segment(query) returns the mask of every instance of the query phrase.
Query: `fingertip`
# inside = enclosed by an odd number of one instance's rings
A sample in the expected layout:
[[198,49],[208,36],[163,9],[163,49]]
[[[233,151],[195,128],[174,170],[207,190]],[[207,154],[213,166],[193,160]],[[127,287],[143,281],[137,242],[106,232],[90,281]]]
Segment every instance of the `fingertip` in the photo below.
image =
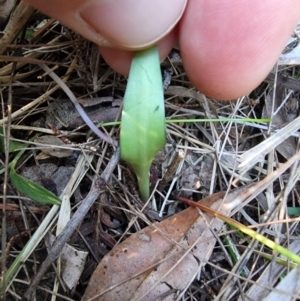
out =
[[170,32],[175,26],[181,17],[185,8],[187,0],[150,0],[152,1],[144,0],[115,0],[113,1],[91,1],[82,8],[80,12],[81,17],[97,32],[119,47],[125,49],[140,49],[148,47],[155,44]]
[[296,0],[266,0],[262,1],[234,0],[230,1],[224,0],[190,0],[180,25],[180,31],[179,36],[181,52],[185,69],[190,80],[199,90],[208,96],[222,100],[235,99],[250,92],[263,81],[274,65],[299,19],[300,3]]

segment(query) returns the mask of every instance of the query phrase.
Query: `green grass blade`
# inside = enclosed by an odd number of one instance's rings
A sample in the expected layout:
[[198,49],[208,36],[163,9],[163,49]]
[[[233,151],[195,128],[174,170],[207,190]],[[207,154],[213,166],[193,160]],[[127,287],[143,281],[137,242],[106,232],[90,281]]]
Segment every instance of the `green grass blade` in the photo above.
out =
[[182,201],[194,207],[200,208],[203,211],[223,220],[223,221],[239,230],[260,242],[266,246],[298,264],[300,264],[300,256],[292,252],[271,240],[242,224],[223,214],[212,209],[201,204],[182,197],[176,197],[177,199]]
[[[58,206],[53,206],[41,223],[37,230],[33,233],[29,240],[14,260],[12,264],[10,265],[5,273],[5,276],[0,277],[0,294],[3,294],[4,289],[8,289],[8,287],[18,271],[21,265],[28,259],[30,255],[35,249],[48,231],[51,224],[55,219],[56,214],[59,208]],[[5,283],[3,282],[5,278]]]
[[142,199],[145,202],[149,196],[149,170],[153,159],[158,151],[163,148],[166,142],[165,131],[165,115],[163,91],[160,64],[157,47],[152,48],[136,52],[132,62],[126,92],[124,98],[124,103],[122,112],[120,142],[121,158],[128,162],[132,166],[135,171],[137,176]]
[[16,172],[15,167],[18,161],[21,157],[25,151],[25,149],[22,149],[16,156],[10,164],[10,175],[11,181],[14,187],[20,192],[31,199],[40,203],[45,204],[59,205],[61,204],[61,200],[54,194],[48,190],[44,188],[21,176]]
[[54,194],[48,190],[38,185],[24,177],[17,174],[14,168],[10,166],[10,175],[11,181],[14,187],[20,192],[26,196],[40,203],[45,204],[59,205],[61,204],[61,200]]
[[[252,123],[268,123],[272,121],[272,119],[268,118],[254,119],[256,118],[214,118],[216,119],[206,118],[208,119],[202,118],[204,119],[166,119],[165,122],[166,124],[187,123],[193,123],[214,122],[232,122],[247,123],[245,122]],[[115,121],[113,122],[109,122],[101,123],[101,126],[106,127],[113,126],[117,126],[121,124],[121,122],[119,121]]]

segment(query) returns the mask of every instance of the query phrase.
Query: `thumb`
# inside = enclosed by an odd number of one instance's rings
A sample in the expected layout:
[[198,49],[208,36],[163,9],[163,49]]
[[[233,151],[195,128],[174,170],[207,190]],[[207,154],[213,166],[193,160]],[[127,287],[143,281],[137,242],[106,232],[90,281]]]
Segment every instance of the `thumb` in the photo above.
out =
[[31,0],[24,0],[28,3],[37,8],[46,14],[58,20],[63,24],[74,30],[83,36],[99,45],[106,46],[112,46],[125,49],[138,49],[147,47],[154,44],[168,34],[176,24],[184,11],[187,0],[138,0],[77,0],[69,1],[53,0],[49,1]]

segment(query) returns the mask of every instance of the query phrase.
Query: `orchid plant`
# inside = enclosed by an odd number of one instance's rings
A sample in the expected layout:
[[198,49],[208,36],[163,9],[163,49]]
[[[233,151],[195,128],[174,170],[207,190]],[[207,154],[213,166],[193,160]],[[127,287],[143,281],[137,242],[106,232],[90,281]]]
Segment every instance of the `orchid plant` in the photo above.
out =
[[133,168],[137,176],[140,191],[142,200],[146,202],[149,197],[149,170],[154,157],[159,150],[163,148],[166,142],[165,125],[165,118],[164,99],[159,57],[157,47],[155,46],[148,49],[136,52],[131,66],[126,92],[125,92],[121,123],[120,145],[121,153],[121,158],[128,162]]

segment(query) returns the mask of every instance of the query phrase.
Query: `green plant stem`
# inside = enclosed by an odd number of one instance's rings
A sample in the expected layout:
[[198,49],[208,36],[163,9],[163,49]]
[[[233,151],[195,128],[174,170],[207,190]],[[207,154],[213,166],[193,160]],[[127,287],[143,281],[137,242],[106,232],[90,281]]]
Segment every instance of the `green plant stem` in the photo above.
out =
[[[268,123],[272,120],[271,119],[265,118],[261,119],[247,118],[236,118],[232,119],[228,118],[222,118],[218,119],[166,119],[165,122],[167,124],[186,123],[194,123],[213,122],[242,122],[261,123]],[[112,126],[117,126],[121,125],[121,121],[113,121],[115,122],[110,122],[102,123],[101,122],[101,126],[105,127]]]
[[149,172],[150,166],[146,168],[144,168],[139,172],[137,177],[140,191],[141,197],[141,199],[145,202],[147,201],[150,195],[150,189],[149,176]]

